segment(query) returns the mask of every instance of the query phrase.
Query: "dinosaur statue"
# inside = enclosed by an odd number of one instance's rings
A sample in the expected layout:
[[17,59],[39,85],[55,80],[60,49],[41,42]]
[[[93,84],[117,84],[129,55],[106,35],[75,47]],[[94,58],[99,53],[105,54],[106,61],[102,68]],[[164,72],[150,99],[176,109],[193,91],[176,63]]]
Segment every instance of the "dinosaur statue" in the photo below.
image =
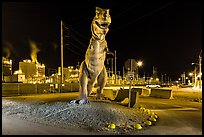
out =
[[85,56],[85,60],[81,63],[80,67],[79,82],[79,96],[77,100],[72,100],[71,103],[75,103],[84,104],[88,102],[87,98],[91,92],[93,87],[97,83],[98,88],[97,91],[96,99],[101,99],[103,95],[103,88],[105,87],[106,81],[106,75],[107,77],[106,69],[104,63],[106,58],[106,54],[112,54],[109,51],[105,37],[109,30],[109,26],[111,22],[111,17],[109,13],[109,9],[104,9],[97,7],[96,8],[96,12],[95,16],[92,21],[91,27],[92,37],[90,40],[88,48],[87,48]]

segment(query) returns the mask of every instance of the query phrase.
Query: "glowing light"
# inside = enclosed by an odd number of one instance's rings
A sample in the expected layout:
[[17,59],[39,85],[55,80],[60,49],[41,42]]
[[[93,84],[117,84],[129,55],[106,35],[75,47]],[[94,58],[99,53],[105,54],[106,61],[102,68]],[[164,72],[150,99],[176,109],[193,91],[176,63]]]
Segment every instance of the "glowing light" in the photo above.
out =
[[190,71],[189,76],[192,76],[194,74],[191,72]]
[[142,61],[138,61],[137,64],[139,67],[143,65],[143,62]]
[[69,69],[73,69],[73,66],[68,66]]
[[25,62],[30,63],[32,61],[28,59],[22,61]]
[[14,71],[14,74],[22,74],[22,70],[16,70],[18,71]]
[[197,77],[201,77],[202,75],[202,73],[200,73],[200,75],[199,73]]

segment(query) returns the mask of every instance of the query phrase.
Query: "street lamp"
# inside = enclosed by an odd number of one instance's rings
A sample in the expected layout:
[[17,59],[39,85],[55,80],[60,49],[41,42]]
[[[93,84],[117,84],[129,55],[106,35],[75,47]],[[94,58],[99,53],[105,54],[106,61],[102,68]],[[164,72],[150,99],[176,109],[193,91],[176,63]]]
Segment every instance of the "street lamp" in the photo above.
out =
[[196,65],[195,68],[195,83],[194,87],[197,87],[198,84],[198,88],[202,89],[202,69],[201,71],[202,67],[201,69],[202,62],[201,64],[202,59],[201,55],[202,49],[199,55],[199,59],[198,63],[192,63],[192,65],[195,65],[193,64],[198,65],[198,71],[199,71],[197,76],[196,71]]
[[139,80],[139,66],[140,68],[143,64],[143,62],[142,61],[138,61],[137,64],[136,71],[136,75],[138,82]]
[[194,74],[191,72],[190,71],[189,76],[192,76]]
[[[194,81],[193,75],[194,75],[192,71],[191,73],[190,71],[189,76],[192,77],[192,85]],[[190,80],[190,79],[189,78],[189,80]]]
[[[107,58],[107,64],[109,64],[109,60],[111,60],[111,70],[109,71],[108,69],[109,75],[108,75],[110,78],[110,72],[111,74],[111,80],[113,80],[113,72],[114,74],[113,66],[113,62],[114,58],[112,58],[115,57],[115,54],[113,52],[110,51],[106,53],[111,55],[114,56],[110,58]],[[116,71],[116,68],[115,69]],[[111,83],[112,83],[112,82],[111,81]]]
[[[108,76],[110,76],[110,74],[113,76],[113,58],[107,58],[106,60],[107,60],[107,64],[109,64],[109,60],[111,60],[111,65],[110,65],[111,67],[110,67],[110,72],[108,71],[109,72],[109,75]],[[109,69],[108,69],[109,70]]]
[[116,71],[117,73],[116,64],[116,50],[114,50],[115,63],[115,83],[116,85],[117,76]]
[[138,65],[139,67],[143,65],[143,62],[142,61],[138,61],[137,63],[137,67]]
[[200,66],[199,65],[198,63],[192,63],[192,65],[195,65],[194,74],[195,84],[194,82],[194,87],[197,87],[197,78],[198,78],[196,70],[197,69],[196,65]]

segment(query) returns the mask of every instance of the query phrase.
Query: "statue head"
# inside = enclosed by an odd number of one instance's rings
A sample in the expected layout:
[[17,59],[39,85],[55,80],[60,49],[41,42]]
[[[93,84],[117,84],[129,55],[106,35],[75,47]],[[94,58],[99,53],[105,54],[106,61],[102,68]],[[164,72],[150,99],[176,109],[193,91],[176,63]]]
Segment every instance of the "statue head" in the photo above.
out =
[[96,8],[96,12],[95,12],[96,14],[92,22],[91,28],[92,30],[93,37],[98,39],[102,40],[106,37],[105,36],[109,30],[109,26],[111,22],[111,17],[109,13],[109,9],[104,9],[97,7]]

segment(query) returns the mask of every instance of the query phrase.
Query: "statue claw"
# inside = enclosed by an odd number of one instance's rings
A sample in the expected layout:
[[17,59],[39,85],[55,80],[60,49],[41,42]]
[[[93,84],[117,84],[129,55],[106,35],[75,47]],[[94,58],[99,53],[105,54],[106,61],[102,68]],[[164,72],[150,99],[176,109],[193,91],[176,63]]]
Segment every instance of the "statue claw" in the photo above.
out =
[[102,94],[98,94],[100,95],[97,95],[96,100],[104,100],[105,98],[106,97]]
[[79,101],[79,104],[85,104],[90,102],[86,99],[83,99]]
[[70,103],[72,104],[76,104],[78,100],[71,100]]
[[70,103],[73,104],[85,104],[90,102],[86,99],[82,99],[80,100],[71,100]]

